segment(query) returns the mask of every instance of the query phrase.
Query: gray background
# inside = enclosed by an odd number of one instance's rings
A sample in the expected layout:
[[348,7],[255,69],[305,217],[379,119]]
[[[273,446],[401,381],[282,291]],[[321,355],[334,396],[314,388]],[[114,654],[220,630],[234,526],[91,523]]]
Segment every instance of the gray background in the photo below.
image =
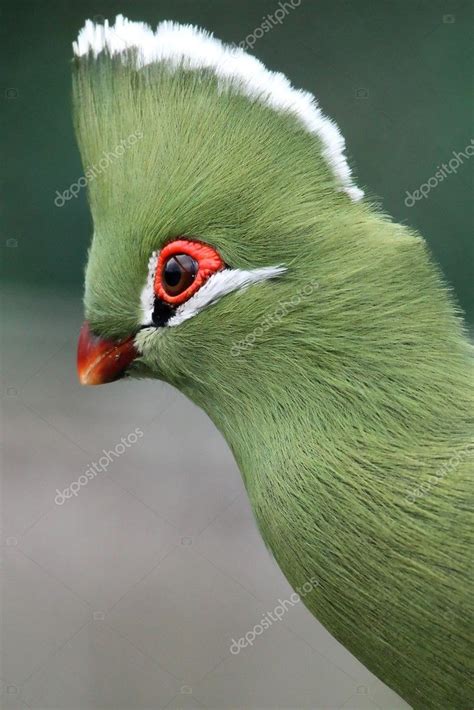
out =
[[[80,299],[83,266],[91,228],[84,192],[60,209],[53,204],[56,190],[63,191],[82,174],[70,120],[70,45],[86,17],[112,17],[118,12],[155,24],[165,17],[203,25],[225,40],[239,42],[279,6],[277,2],[195,2],[180,0],[69,3],[64,2],[7,2],[3,4],[2,41],[5,71],[0,98],[6,125],[2,132],[5,156],[3,228],[0,246],[5,285],[2,306],[2,405],[4,432],[2,503],[2,618],[1,707],[71,710],[103,708],[316,708],[393,709],[407,706],[362,667],[298,604],[239,655],[229,654],[230,641],[243,635],[292,592],[259,538],[238,471],[226,445],[204,414],[167,385],[154,382],[122,382],[103,388],[80,388],[75,375],[75,343],[82,318]],[[410,209],[404,205],[405,196],[434,174],[438,165],[464,149],[472,137],[471,68],[472,3],[462,2],[314,2],[304,0],[283,22],[256,42],[253,52],[272,68],[284,71],[296,85],[313,91],[345,135],[359,184],[379,199],[387,212],[422,231],[472,323],[472,164],[467,162]],[[63,489],[138,426],[145,435],[62,507],[54,503],[57,488]]]

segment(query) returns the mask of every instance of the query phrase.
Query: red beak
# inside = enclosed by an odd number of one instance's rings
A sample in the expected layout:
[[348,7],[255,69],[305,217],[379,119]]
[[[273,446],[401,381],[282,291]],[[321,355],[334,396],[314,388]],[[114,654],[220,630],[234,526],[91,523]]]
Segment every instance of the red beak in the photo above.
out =
[[97,385],[115,381],[124,375],[125,371],[138,354],[133,344],[134,336],[118,341],[106,340],[92,334],[86,320],[81,329],[78,343],[77,356],[77,366],[79,381],[84,385]]

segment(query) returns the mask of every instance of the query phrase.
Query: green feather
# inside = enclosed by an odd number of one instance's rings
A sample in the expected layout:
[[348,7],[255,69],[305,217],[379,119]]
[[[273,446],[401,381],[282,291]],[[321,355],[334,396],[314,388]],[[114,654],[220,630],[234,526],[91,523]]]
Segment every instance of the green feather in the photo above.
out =
[[223,90],[212,70],[192,70],[156,62],[137,71],[121,58],[104,52],[77,60],[74,75],[75,123],[85,171],[98,165],[103,155],[134,134],[139,138],[88,183],[95,231],[86,273],[85,313],[94,330],[104,336],[121,337],[137,331],[140,325],[140,294],[146,280],[149,255],[171,238],[187,234],[213,245],[233,269],[286,264],[284,276],[226,296],[178,327],[140,330],[135,340],[142,354],[130,374],[160,378],[173,384],[206,411],[227,440],[238,462],[261,533],[287,578],[296,589],[315,576],[320,583],[303,600],[311,611],[354,655],[415,708],[467,708],[474,701],[469,676],[472,609],[472,527],[470,522],[473,400],[472,353],[455,303],[423,240],[411,230],[391,222],[370,200],[354,202],[342,190],[322,153],[322,143],[293,116],[244,97],[237,87]]

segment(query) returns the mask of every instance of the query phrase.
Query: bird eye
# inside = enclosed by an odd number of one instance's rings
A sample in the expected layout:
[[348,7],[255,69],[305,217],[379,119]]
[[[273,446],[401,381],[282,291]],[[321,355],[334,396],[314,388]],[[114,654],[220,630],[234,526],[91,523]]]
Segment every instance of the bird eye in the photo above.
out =
[[169,243],[162,248],[159,252],[154,279],[154,295],[161,301],[171,306],[176,307],[188,299],[206,282],[208,278],[221,269],[225,268],[225,264],[217,251],[211,246],[198,241],[182,238]]
[[163,267],[162,280],[163,288],[169,296],[174,296],[178,295],[187,289],[193,282],[198,272],[198,262],[193,258],[186,254],[179,254],[168,259]]

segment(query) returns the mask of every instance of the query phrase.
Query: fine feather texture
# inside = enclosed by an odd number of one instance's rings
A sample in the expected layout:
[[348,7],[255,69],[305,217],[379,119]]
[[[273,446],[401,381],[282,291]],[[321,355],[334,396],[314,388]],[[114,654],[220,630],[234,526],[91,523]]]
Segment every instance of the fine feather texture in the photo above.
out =
[[112,56],[120,56],[123,61],[130,61],[137,69],[155,62],[165,62],[172,68],[183,66],[193,69],[209,69],[218,77],[222,88],[229,87],[276,110],[290,113],[296,116],[310,133],[317,135],[322,141],[324,155],[347,194],[354,200],[363,198],[363,191],[353,184],[349,167],[344,155],[345,141],[334,121],[324,116],[315,99],[310,93],[294,89],[283,74],[269,71],[263,64],[240,48],[227,46],[207,32],[190,25],[182,25],[167,21],[160,23],[155,32],[143,22],[132,22],[118,14],[112,27],[106,19],[103,26],[88,20],[73,44],[75,56],[86,56],[90,52],[96,57],[105,50]]
[[395,224],[367,201],[348,200],[323,155],[324,144],[293,116],[273,109],[238,92],[223,92],[213,70],[173,67],[159,61],[140,68],[106,52],[76,59],[74,79],[75,123],[85,171],[131,133],[143,136],[88,185],[95,231],[86,272],[85,311],[94,331],[107,337],[124,337],[138,330],[142,321],[141,296],[151,254],[178,236],[189,235],[214,247],[231,269],[252,270],[285,263],[286,273],[230,294],[174,328],[145,328],[134,339],[141,354],[131,374],[159,378],[174,385],[206,411],[227,440],[238,462],[262,535],[294,589],[316,576],[319,583],[303,601],[330,631],[374,673],[416,708],[460,710],[472,706],[471,660],[472,578],[472,421],[473,403],[472,352],[455,302],[421,238],[407,227]]

